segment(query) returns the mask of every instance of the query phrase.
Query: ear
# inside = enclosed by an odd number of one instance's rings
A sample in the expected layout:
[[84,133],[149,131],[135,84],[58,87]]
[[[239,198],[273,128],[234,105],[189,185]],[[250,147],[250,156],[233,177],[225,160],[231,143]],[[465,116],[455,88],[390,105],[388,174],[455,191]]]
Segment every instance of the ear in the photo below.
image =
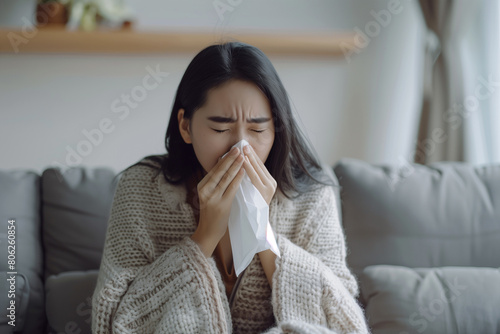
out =
[[183,117],[184,115],[184,111],[186,111],[182,108],[180,109],[179,109],[177,117],[178,117],[179,130],[182,137],[185,142],[185,143],[190,144],[192,143],[189,124],[190,126],[190,120]]

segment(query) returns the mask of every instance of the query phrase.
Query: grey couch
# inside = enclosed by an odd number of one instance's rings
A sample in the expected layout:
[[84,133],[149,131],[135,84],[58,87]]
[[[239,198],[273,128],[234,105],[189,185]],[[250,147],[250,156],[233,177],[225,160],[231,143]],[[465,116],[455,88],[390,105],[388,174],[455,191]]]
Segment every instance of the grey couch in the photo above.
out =
[[[371,165],[358,160],[342,159],[333,169],[338,183],[339,207],[348,245],[348,263],[360,281],[361,293],[359,301],[363,306],[373,333],[500,333],[500,187],[500,166],[471,166],[459,163],[441,163],[430,166],[408,165],[403,167]],[[1,306],[0,333],[90,333],[91,298],[95,285],[111,206],[118,179],[112,169],[80,167],[64,171],[51,167],[40,175],[28,170],[0,170],[0,257],[0,301]],[[13,270],[8,267],[8,241],[15,239],[15,275],[7,274]],[[15,300],[15,328],[9,325],[9,306]],[[12,275],[15,281],[15,298],[8,297],[11,286],[9,279]]]
[[359,278],[361,289],[361,299],[373,333],[500,333],[500,165],[480,166],[473,167],[463,163],[442,162],[426,166],[416,164],[398,167],[390,166],[374,166],[359,161],[344,159],[335,166],[334,171],[341,185],[343,225],[349,248],[348,263]]

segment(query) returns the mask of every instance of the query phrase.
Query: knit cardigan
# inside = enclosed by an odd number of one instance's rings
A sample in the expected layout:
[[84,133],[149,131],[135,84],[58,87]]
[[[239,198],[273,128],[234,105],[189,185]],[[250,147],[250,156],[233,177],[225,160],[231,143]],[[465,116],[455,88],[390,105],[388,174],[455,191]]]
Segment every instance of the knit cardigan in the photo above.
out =
[[369,333],[362,310],[355,298],[358,294],[358,284],[345,263],[346,251],[345,242],[337,211],[332,187],[325,186],[301,195],[297,200],[288,200],[278,189],[269,206],[270,220],[281,254],[276,260],[276,269],[272,277],[271,289],[257,254],[243,273],[239,276],[231,296],[227,297],[222,279],[213,257],[206,258],[196,243],[190,237],[197,227],[192,206],[186,202],[187,188],[183,185],[173,185],[167,182],[162,173],[148,166],[136,165],[124,172],[118,183],[111,209],[97,284],[92,297],[92,330],[93,334],[124,333],[288,333]]

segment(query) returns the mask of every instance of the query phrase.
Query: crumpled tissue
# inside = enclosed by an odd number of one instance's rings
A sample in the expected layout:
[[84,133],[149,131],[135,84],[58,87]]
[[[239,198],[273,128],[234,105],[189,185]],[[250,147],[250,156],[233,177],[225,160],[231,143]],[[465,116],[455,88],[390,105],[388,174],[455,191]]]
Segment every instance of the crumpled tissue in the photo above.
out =
[[[244,176],[236,193],[231,207],[228,225],[235,271],[237,276],[248,266],[256,253],[269,249],[280,258],[280,252],[273,231],[269,222],[269,206],[258,190],[252,183],[245,170]],[[244,139],[232,146],[240,148],[240,154],[243,154],[243,148],[250,144]],[[227,152],[223,157],[228,154]]]

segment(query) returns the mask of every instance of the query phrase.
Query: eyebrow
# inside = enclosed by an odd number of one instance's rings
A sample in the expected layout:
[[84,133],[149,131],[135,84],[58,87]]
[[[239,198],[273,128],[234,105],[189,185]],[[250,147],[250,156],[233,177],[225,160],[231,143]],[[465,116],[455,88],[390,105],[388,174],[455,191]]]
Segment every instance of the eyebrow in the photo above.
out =
[[[233,119],[229,117],[213,116],[211,117],[207,117],[208,120],[219,123],[235,123],[237,119]],[[270,118],[264,117],[260,117],[262,118],[253,118],[247,119],[247,123],[258,123],[256,124],[264,123],[270,121]]]

